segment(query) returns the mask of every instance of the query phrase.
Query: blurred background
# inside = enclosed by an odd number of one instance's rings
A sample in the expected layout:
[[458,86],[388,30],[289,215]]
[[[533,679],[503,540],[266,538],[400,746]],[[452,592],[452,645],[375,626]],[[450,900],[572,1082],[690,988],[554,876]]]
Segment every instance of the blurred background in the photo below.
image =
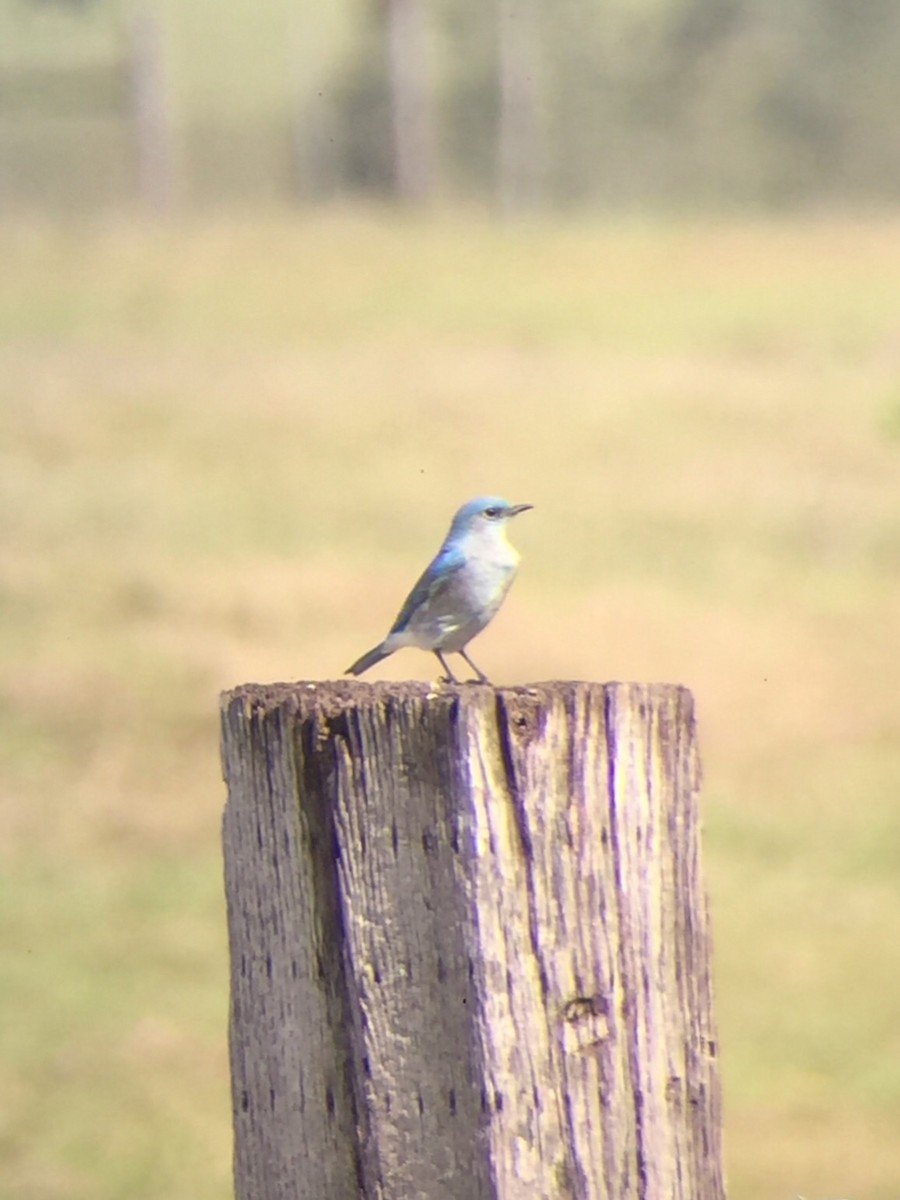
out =
[[[506,607],[474,648],[478,663],[503,684],[554,678],[676,680],[695,691],[705,765],[705,860],[712,905],[729,1192],[737,1200],[898,1200],[900,1102],[900,135],[900,6],[890,0],[330,0],[174,0],[146,6],[108,0],[0,0],[0,923],[0,1195],[31,1200],[222,1200],[230,1194],[226,944],[219,841],[218,690],[245,681],[332,677],[381,637],[461,500],[488,490],[537,506],[514,527],[524,566]],[[433,659],[411,651],[386,661],[371,677],[430,677]]]
[[894,0],[611,0],[332,0],[191,0],[1,0],[0,16],[0,201],[8,211],[37,204],[70,212],[143,200],[151,206],[324,202],[339,197],[489,202],[509,209],[539,207],[558,212],[603,207],[695,211],[698,206],[786,208],[826,204],[883,205],[900,199],[900,146],[895,119],[900,103],[900,12]]

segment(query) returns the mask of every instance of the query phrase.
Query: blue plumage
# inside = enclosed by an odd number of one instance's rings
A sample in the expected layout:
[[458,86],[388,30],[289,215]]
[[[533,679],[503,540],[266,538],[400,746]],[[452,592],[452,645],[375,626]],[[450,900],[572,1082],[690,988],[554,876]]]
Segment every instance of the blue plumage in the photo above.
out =
[[487,682],[487,678],[464,650],[469,641],[488,624],[499,608],[516,573],[519,556],[507,539],[506,530],[509,519],[530,508],[530,504],[511,504],[500,497],[482,496],[469,501],[458,510],[440,550],[412,589],[386,638],[349,667],[347,673],[357,676],[401,647],[412,646],[434,651],[449,681],[457,682],[443,655],[447,652],[458,652],[477,675],[478,681]]

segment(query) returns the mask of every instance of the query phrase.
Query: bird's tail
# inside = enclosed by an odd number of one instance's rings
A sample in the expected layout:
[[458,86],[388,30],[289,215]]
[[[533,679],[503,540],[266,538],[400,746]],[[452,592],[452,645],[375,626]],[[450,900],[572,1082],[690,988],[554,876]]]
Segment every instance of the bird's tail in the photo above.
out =
[[363,655],[350,666],[346,669],[345,674],[357,676],[361,674],[386,657],[394,651],[385,648],[385,644],[381,643]]

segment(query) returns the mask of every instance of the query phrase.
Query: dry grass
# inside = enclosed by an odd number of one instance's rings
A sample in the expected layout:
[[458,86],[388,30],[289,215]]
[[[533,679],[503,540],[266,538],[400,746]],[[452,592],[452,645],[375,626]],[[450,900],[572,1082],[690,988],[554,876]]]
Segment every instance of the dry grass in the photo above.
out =
[[[900,1113],[900,997],[897,646],[900,623],[900,228],[897,221],[497,227],[460,216],[425,221],[351,212],[167,228],[0,228],[0,488],[6,527],[0,548],[2,917],[6,950],[0,965],[0,1168],[8,1194],[46,1200],[226,1197],[229,1175],[224,924],[217,839],[222,792],[217,759],[216,690],[243,680],[332,676],[380,636],[459,500],[485,489],[537,504],[515,529],[526,563],[506,610],[478,645],[477,657],[498,681],[556,677],[683,679],[698,695],[706,760],[707,868],[713,895],[731,1194],[739,1200],[896,1200],[900,1184],[894,1132]],[[408,651],[379,670],[427,677],[429,658]]]

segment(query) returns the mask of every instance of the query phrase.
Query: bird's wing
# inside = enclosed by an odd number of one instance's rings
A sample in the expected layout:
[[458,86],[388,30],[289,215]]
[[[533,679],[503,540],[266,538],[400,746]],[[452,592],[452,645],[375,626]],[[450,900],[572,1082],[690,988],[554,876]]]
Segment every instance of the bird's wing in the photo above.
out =
[[440,594],[450,583],[466,563],[466,558],[462,551],[457,548],[443,548],[425,570],[411,591],[395,621],[390,633],[403,632],[416,612],[424,605],[438,598]]

